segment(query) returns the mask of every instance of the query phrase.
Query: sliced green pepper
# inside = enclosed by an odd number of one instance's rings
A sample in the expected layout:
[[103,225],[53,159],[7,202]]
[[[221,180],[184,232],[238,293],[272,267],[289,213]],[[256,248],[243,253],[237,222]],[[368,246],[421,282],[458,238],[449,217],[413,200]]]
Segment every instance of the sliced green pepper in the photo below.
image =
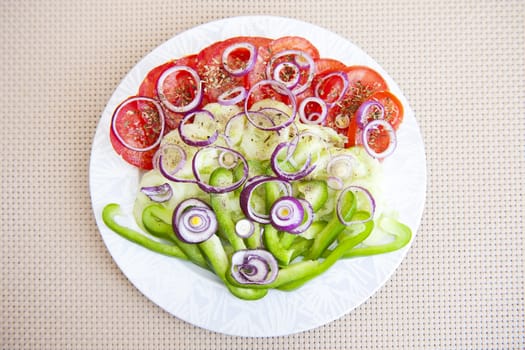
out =
[[[272,253],[279,263],[281,265],[288,265],[291,260],[292,254],[293,256],[293,251],[284,248],[281,244],[278,230],[274,228],[271,224],[266,224],[264,227],[263,240],[265,247]],[[264,184],[266,192],[266,205],[269,209],[275,201],[280,198],[280,189],[278,184],[271,181]]]
[[[232,206],[228,203],[233,203],[231,196],[236,196],[231,192],[222,194],[214,193],[210,194],[210,203],[212,208],[216,215],[219,227],[219,230],[222,234],[229,242],[235,250],[247,249],[243,239],[236,234],[235,227],[235,223],[231,216],[230,210],[224,210]],[[221,167],[214,170],[211,175],[209,180],[210,186],[224,186],[233,183],[233,173],[227,169]],[[238,198],[234,198],[234,202],[238,204]]]
[[171,241],[183,251],[188,258],[190,260],[199,266],[204,268],[208,268],[208,264],[200,251],[196,245],[183,242],[175,235],[171,222],[172,222],[172,212],[159,204],[152,204],[144,209],[142,216],[143,224],[148,232],[155,236],[164,238]]
[[[369,235],[372,230],[374,225],[374,221],[370,221],[362,225],[362,230],[355,239],[348,238],[339,243],[336,248],[327,255],[325,259],[309,260],[304,260],[287,266],[280,269],[277,277],[273,282],[263,285],[250,284],[250,287],[255,289],[264,288],[276,288],[284,290],[292,290],[302,285],[308,281],[322,274],[337,262],[349,249],[353,247]],[[231,274],[227,274],[227,279],[234,285],[240,285],[233,278]]]
[[102,218],[104,222],[110,229],[124,238],[141,246],[152,251],[169,256],[176,257],[181,259],[188,260],[188,258],[178,246],[165,244],[155,241],[136,231],[121,225],[116,222],[115,217],[121,214],[120,205],[112,203],[105,206],[102,212]]
[[342,256],[345,258],[359,257],[387,253],[401,249],[409,243],[412,237],[412,230],[407,226],[392,218],[384,217],[379,221],[380,228],[394,236],[394,240],[391,242],[379,245],[360,247],[356,247],[349,250]]
[[268,292],[266,288],[256,289],[240,285],[233,285],[226,277],[229,273],[230,261],[218,236],[214,235],[206,241],[198,244],[200,249],[207,258],[211,267],[217,276],[223,281],[230,292],[237,297],[246,300],[255,300],[263,298]]
[[[352,228],[344,231],[339,235],[338,240],[339,244],[338,247],[344,243],[344,249],[351,249],[366,239],[371,233],[374,227],[374,223],[372,220],[365,223],[351,226]],[[317,276],[313,274],[308,277],[296,280],[281,286],[278,289],[285,291],[290,291],[298,288]],[[369,217],[369,212],[359,211],[354,214],[351,220],[363,220]],[[327,250],[323,253],[323,257],[327,259],[333,259],[334,250]],[[336,255],[342,255],[340,258],[344,257],[345,252],[342,247],[341,249]]]
[[[321,232],[318,233],[314,239],[314,242],[309,252],[305,258],[314,260],[319,258],[328,247],[334,242],[337,237],[347,226],[340,221],[335,209],[332,218]],[[342,204],[341,213],[344,219],[349,221],[353,216],[356,210],[356,199],[354,194],[352,191],[348,191],[343,199]]]

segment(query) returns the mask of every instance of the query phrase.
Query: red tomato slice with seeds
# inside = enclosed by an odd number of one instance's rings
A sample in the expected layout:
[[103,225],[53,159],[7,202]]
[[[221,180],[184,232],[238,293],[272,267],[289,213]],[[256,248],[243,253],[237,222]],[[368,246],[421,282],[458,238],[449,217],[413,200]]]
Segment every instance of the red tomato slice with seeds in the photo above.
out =
[[403,120],[404,110],[402,104],[396,96],[389,91],[378,91],[371,95],[370,99],[378,102],[382,104],[384,108],[384,119],[388,121],[396,131],[398,129]]
[[140,98],[134,100],[134,96],[122,102],[116,110],[112,118],[112,126],[110,129],[110,141],[117,154],[121,155],[125,161],[142,169],[153,169],[152,159],[158,147],[159,139],[162,135],[162,126],[159,112],[160,105],[152,100],[148,101],[144,99]]
[[110,141],[116,153],[120,155],[126,162],[137,167],[141,169],[148,170],[153,169],[153,159],[155,154],[157,150],[155,149],[144,152],[135,151],[130,149],[125,146],[119,141],[111,129],[110,131]]
[[[355,113],[361,104],[366,100],[374,93],[378,91],[384,91],[388,90],[388,85],[381,75],[371,68],[364,66],[349,66],[343,70],[346,74],[348,78],[349,84],[347,91],[341,100],[330,109],[327,121],[327,125],[334,128],[340,133],[348,137],[348,142],[345,146],[350,147],[356,145],[356,137],[355,133],[358,129],[355,120]],[[336,119],[341,117],[349,118],[348,128],[338,128]]]
[[[150,97],[159,100],[157,92],[157,84],[160,77],[165,70],[178,65],[184,65],[195,69],[197,61],[197,55],[190,55],[179,59],[167,62],[154,68],[148,73],[138,89],[138,95],[141,96]],[[163,110],[166,118],[166,132],[177,128],[179,123],[183,116],[182,114],[174,112],[163,106]],[[169,85],[169,81],[164,83]],[[183,89],[180,93],[184,93]]]
[[[249,43],[255,46],[257,50],[260,47],[268,44],[271,40],[266,38],[258,37],[244,37],[240,36],[215,43],[203,49],[197,56],[197,71],[202,80],[204,92],[204,98],[209,101],[216,101],[221,94],[236,87],[245,85],[245,76],[238,77],[231,74],[223,67],[222,58],[224,51],[232,45],[245,42]],[[235,50],[230,57],[231,60],[236,60],[243,61],[247,59],[245,50]]]
[[311,42],[304,38],[295,36],[286,36],[273,40],[269,45],[269,50],[271,54],[275,54],[287,50],[297,50],[305,52],[309,54],[314,60],[320,58],[319,51]]
[[[266,72],[266,68],[272,56],[281,52],[288,50],[296,50],[305,52],[311,56],[314,61],[320,58],[317,48],[309,41],[303,38],[294,36],[286,36],[270,41],[267,45],[259,47],[257,60],[254,69],[247,75],[245,85],[248,90],[258,82],[262,80],[268,79]],[[311,96],[307,92],[304,97]]]

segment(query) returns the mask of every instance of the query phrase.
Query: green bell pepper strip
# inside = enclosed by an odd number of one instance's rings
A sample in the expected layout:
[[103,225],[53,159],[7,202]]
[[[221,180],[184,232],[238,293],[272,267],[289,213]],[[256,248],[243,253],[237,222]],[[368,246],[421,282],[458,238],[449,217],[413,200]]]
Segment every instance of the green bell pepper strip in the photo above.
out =
[[394,236],[394,241],[385,244],[361,247],[356,247],[349,250],[343,255],[343,258],[349,258],[367,256],[391,252],[402,248],[410,242],[412,237],[412,232],[409,227],[392,218],[384,217],[379,222],[379,227]]
[[297,237],[293,244],[291,245],[290,250],[292,251],[292,255],[290,261],[292,261],[299,256],[304,254],[310,248],[313,243],[313,241],[312,240],[308,240],[301,237]]
[[244,239],[246,245],[248,249],[256,249],[260,248],[262,244],[261,238],[261,228],[259,224],[254,222],[255,229],[254,230],[253,234],[249,236],[250,237]]
[[110,229],[124,238],[145,248],[161,254],[185,260],[189,259],[178,246],[165,244],[155,241],[132,229],[122,226],[115,221],[115,217],[121,214],[121,210],[119,204],[112,203],[105,206],[102,212],[102,218],[104,222]]
[[[283,248],[281,244],[279,235],[279,231],[270,224],[266,224],[264,227],[263,240],[264,245],[274,256],[277,260],[280,265],[284,266],[288,265],[291,260],[292,255],[294,251],[287,249]],[[280,197],[280,191],[279,187],[276,183],[272,182],[267,182],[264,184],[266,192],[266,205],[269,209],[273,203]]]
[[[235,251],[245,249],[246,247],[244,240],[236,234],[235,228],[235,224],[228,210],[225,209],[231,206],[227,203],[231,201],[231,196],[235,196],[232,192],[220,194],[216,193],[210,194],[210,204],[216,216],[219,228],[219,230],[222,234],[229,242],[231,244]],[[233,183],[233,173],[229,170],[221,167],[214,170],[210,176],[209,182],[211,186],[224,186]],[[235,202],[238,203],[238,198],[235,198]]]
[[147,232],[156,237],[171,241],[175,243],[175,235],[172,229],[171,221],[172,219],[172,213],[164,208],[161,204],[152,204],[144,208],[142,212],[141,219],[144,226]]
[[171,241],[182,250],[189,260],[199,266],[207,269],[208,265],[206,260],[196,245],[183,242],[175,235],[171,222],[173,213],[169,210],[159,204],[152,204],[144,209],[142,216],[143,225],[149,233],[157,237],[165,238]]
[[[349,234],[350,229],[343,231],[338,238],[339,246],[344,243],[345,249],[351,249],[366,239],[371,233],[374,227],[374,222],[372,220],[359,225],[359,231],[353,230],[352,234]],[[278,290],[288,291],[295,290],[317,276],[318,275],[310,275],[310,276],[290,282],[279,287]],[[355,220],[364,220],[370,216],[369,212],[360,211],[355,213],[352,219]],[[327,250],[323,253],[323,257],[327,259],[334,253],[335,249],[333,250]],[[337,254],[342,254],[342,258],[346,252],[342,251]],[[351,225],[352,228],[358,225]]]
[[[277,288],[285,290],[291,290],[296,288],[310,280],[320,275],[326,271],[332,266],[351,248],[356,245],[358,240],[368,236],[372,230],[374,225],[374,221],[368,221],[363,227],[363,231],[359,234],[360,238],[352,239],[348,238],[339,243],[335,249],[324,259],[310,260],[304,260],[287,266],[280,269],[276,279],[272,282],[264,285],[250,284],[249,286],[254,289],[262,289]],[[237,287],[242,285],[234,280],[230,272],[225,276],[229,282]]]
[[285,249],[281,246],[279,238],[279,234],[278,230],[274,228],[271,224],[267,224],[264,226],[263,239],[263,243],[267,250],[271,252],[278,262],[280,266],[285,266],[289,264],[292,258],[293,252],[291,249]]
[[282,234],[280,240],[280,244],[282,248],[286,250],[290,249],[290,248],[294,242],[296,240],[297,236],[296,234],[292,234],[287,232],[282,232]]
[[240,285],[233,285],[226,277],[229,273],[230,261],[218,236],[214,235],[206,241],[198,244],[198,245],[202,252],[207,257],[211,267],[215,273],[224,283],[230,292],[237,297],[246,300],[255,300],[263,298],[267,294],[268,290],[266,289],[255,289]]
[[[322,231],[318,233],[314,239],[314,242],[309,252],[304,258],[314,260],[322,256],[323,252],[332,244],[340,233],[344,231],[347,226],[340,221],[336,209],[331,219]],[[353,216],[356,210],[356,199],[354,193],[347,191],[344,199],[343,197],[341,212],[344,219],[349,221]]]
[[[321,180],[306,180],[293,185],[298,193],[298,197],[307,200],[312,206],[314,213],[323,207],[326,202],[328,198],[328,187],[326,182]],[[280,240],[281,246],[285,249],[289,249],[295,240],[298,235],[283,232]]]

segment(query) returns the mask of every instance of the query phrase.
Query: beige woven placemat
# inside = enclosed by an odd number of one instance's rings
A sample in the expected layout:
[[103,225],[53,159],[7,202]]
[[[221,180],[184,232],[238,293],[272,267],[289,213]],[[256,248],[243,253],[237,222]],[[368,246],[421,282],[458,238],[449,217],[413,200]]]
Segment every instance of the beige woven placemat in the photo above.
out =
[[[2,349],[233,349],[248,348],[309,349],[419,349],[428,348],[525,349],[525,290],[524,232],[525,156],[525,5],[523,1],[300,1],[270,0],[256,4],[240,1],[3,1],[0,5],[1,54],[0,77],[1,128],[0,343]],[[230,337],[202,330],[171,316],[151,303],[130,284],[111,259],[101,239],[91,211],[88,183],[90,146],[98,119],[111,93],[129,69],[148,52],[177,33],[210,20],[244,14],[268,14],[298,18],[326,28],[348,38],[375,58],[401,86],[415,111],[426,143],[429,177],[427,202],[422,224],[412,249],[392,279],[363,305],[341,319],[317,329],[287,337],[258,339]]]

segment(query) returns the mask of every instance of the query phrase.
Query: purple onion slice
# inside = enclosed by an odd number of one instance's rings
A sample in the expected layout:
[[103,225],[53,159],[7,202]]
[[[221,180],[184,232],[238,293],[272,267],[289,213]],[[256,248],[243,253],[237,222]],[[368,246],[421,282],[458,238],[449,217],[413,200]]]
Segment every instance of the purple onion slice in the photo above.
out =
[[153,201],[159,203],[165,202],[171,199],[173,193],[171,187],[168,183],[164,183],[164,184],[156,186],[149,186],[143,187],[139,190]]
[[259,284],[263,285],[273,282],[277,277],[279,269],[278,264],[274,256],[269,251],[262,249],[255,249],[253,250],[239,250],[234,253],[231,258],[231,275],[239,284]]
[[186,243],[194,244],[203,242],[207,240],[217,231],[218,227],[217,219],[214,212],[207,204],[200,200],[195,198],[191,198],[180,203],[176,208],[173,215],[172,222],[175,233],[179,239]]

